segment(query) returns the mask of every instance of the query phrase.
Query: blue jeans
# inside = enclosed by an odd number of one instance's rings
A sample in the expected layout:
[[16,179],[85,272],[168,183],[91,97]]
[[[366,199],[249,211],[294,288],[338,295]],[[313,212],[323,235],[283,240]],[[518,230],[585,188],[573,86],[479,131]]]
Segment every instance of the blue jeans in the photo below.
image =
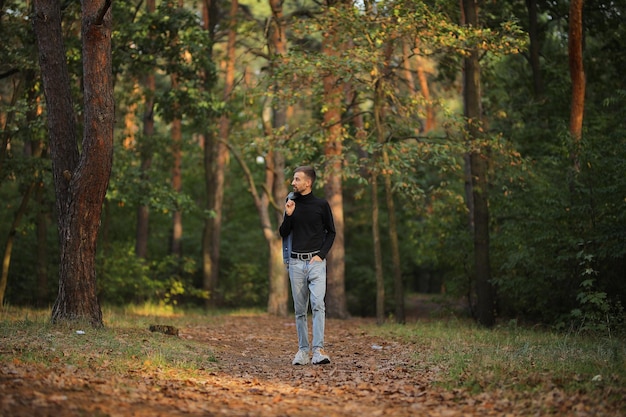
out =
[[326,261],[325,259],[320,262],[313,262],[296,259],[290,259],[288,268],[294,305],[296,327],[298,339],[299,349],[309,351],[309,347],[307,316],[310,299],[312,313],[313,341],[313,349],[324,347],[325,311],[326,275]]

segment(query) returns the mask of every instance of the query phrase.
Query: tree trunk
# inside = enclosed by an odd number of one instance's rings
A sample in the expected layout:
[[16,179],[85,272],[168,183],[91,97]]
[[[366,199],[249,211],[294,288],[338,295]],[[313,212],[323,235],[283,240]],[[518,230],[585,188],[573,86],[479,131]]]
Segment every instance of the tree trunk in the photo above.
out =
[[[205,177],[207,196],[207,208],[211,213],[211,217],[206,219],[203,234],[203,288],[208,291],[209,297],[206,302],[206,307],[215,308],[220,302],[217,289],[219,284],[219,270],[224,191],[226,170],[229,162],[228,142],[230,127],[230,119],[228,115],[222,115],[218,122],[217,132],[208,130],[204,133],[204,155]],[[229,102],[234,87],[236,34],[236,16],[240,3],[236,0],[232,0],[227,24],[228,30],[226,50],[226,58],[222,61],[222,65],[225,70],[224,85],[222,96],[224,102]],[[204,0],[204,12],[205,27],[210,33],[212,40],[215,36],[215,30],[219,17],[218,3],[208,0]],[[210,54],[213,52],[211,47]]]
[[341,167],[341,161],[335,161],[327,166],[327,179],[325,187],[325,194],[332,211],[336,234],[332,249],[327,258],[327,267],[328,271],[326,301],[326,313],[329,318],[347,319],[349,315],[347,308],[347,304],[345,290],[345,253],[343,199],[342,190]]
[[70,82],[62,36],[60,4],[53,0],[36,0],[34,26],[37,39],[44,91],[47,103],[50,145],[56,194],[60,245],[59,292],[52,310],[52,322],[87,321],[94,327],[103,327],[102,315],[96,292],[96,279],[95,262],[97,235],[103,203],[110,176],[113,151],[114,106],[111,61],[111,17],[110,2],[82,2],[82,46],[84,105],[84,121],[82,155],[78,151],[75,119],[70,90]]
[[[280,224],[283,215],[282,204],[278,204],[279,208],[273,209],[269,198],[275,202],[283,202],[287,194],[287,190],[285,178],[285,158],[279,150],[273,149],[266,157],[265,186],[266,192],[261,199],[257,198],[257,205],[265,238],[268,243],[270,253],[269,270],[270,290],[268,300],[268,313],[277,316],[287,316],[289,312],[289,280],[282,256],[282,240],[277,231],[278,227],[272,227],[271,216],[269,210],[273,210],[276,225]],[[272,60],[286,55],[288,50],[287,37],[287,29],[282,6],[284,2],[277,0],[270,0],[269,2],[272,13],[272,18],[268,34],[268,48],[270,52],[270,68],[273,72],[275,64]],[[286,127],[292,108],[286,105],[272,106],[271,101],[266,99],[264,106],[263,117],[264,130],[266,135],[273,138],[276,131],[281,131]]]
[[[204,226],[202,234],[202,287],[208,294],[205,304],[205,308],[214,308],[217,303],[217,282],[213,280],[217,277],[217,272],[214,272],[212,257],[212,238],[213,234],[212,230],[213,224],[211,217],[206,217],[204,221]],[[203,134],[203,154],[204,172],[205,192],[207,197],[206,206],[207,211],[212,211],[214,204],[213,177],[214,155],[215,131],[208,127]],[[209,34],[211,41],[207,53],[212,61],[213,51],[213,46],[219,13],[216,1],[208,0],[203,0],[203,27]],[[205,88],[210,89],[212,83],[210,74],[206,71],[204,75]]]
[[[377,286],[376,309],[377,324],[383,324],[385,317],[385,299],[384,276],[382,261],[382,251],[380,237],[378,190],[378,167],[380,163],[380,151],[374,151],[372,158],[373,167],[371,175],[372,211],[372,231],[374,250],[375,269]],[[385,96],[382,84],[384,80],[378,79],[375,86],[373,110],[376,136],[378,144],[384,144],[384,130],[383,121]],[[388,54],[391,48],[389,43],[385,47]],[[385,65],[389,62],[387,59]]]
[[426,113],[426,122],[424,128],[425,133],[429,132],[435,128],[435,116],[432,103],[431,102],[430,92],[425,70],[424,69],[423,58],[418,57],[417,72],[421,91],[425,101]]
[[[174,117],[171,124],[172,154],[173,158],[172,175],[172,189],[177,194],[182,193],[182,121],[180,113],[180,103],[176,102],[173,106],[174,110]],[[172,214],[171,250],[171,254],[179,258],[182,258],[182,238],[183,234],[182,211],[177,207]],[[179,90],[178,74],[174,73],[170,75],[172,92]],[[183,0],[178,0],[178,8],[182,9],[184,4]]]
[[372,234],[374,255],[376,286],[376,314],[377,324],[383,324],[385,320],[385,295],[384,278],[382,260],[382,252],[380,239],[379,222],[378,184],[377,178],[377,174],[373,173],[370,180],[372,204]]
[[[487,161],[488,156],[482,149],[481,141],[482,117],[480,68],[479,61],[479,52],[474,48],[464,60],[464,107],[469,139],[478,144],[473,146],[474,150],[470,151],[469,158],[470,168],[474,226],[473,230],[474,248],[474,257],[476,280],[477,308],[476,312],[478,322],[486,326],[492,326],[495,322],[495,291],[491,282],[490,271],[489,220],[488,198]],[[473,28],[478,28],[478,8],[476,0],[463,0],[463,10],[467,25]]]
[[[400,260],[400,255],[398,239],[396,215],[390,173],[388,172],[383,172],[386,203],[388,212],[389,228],[389,232],[392,254],[392,265],[394,290],[395,318],[397,323],[405,323],[404,298],[404,293]],[[384,103],[384,94],[381,89],[382,81],[377,84],[377,96],[375,114],[375,119],[377,135],[377,140],[383,147],[381,151],[383,164],[386,168],[390,165],[388,153],[384,146],[385,138],[384,140],[383,120],[385,112]],[[386,45],[385,49],[384,74],[383,82],[391,73],[391,62],[393,50],[393,42],[389,41]]]
[[12,250],[17,230],[23,216],[26,211],[30,197],[33,191],[38,184],[38,182],[33,181],[27,188],[22,197],[21,203],[15,215],[6,241],[4,253],[3,254],[2,269],[0,277],[0,306],[3,305],[8,279]]
[[48,244],[47,239],[49,218],[48,205],[43,203],[44,189],[44,183],[40,182],[35,190],[35,197],[38,209],[36,221],[37,239],[37,284],[36,305],[39,307],[47,306],[48,302]]
[[[422,58],[417,54],[419,53],[418,48],[414,48],[413,51],[417,65],[416,71],[422,96],[425,104],[425,122],[422,127],[424,133],[431,131],[435,126],[434,112],[433,107],[430,101],[430,92]],[[411,95],[417,95],[417,91],[413,75],[413,69],[411,63],[410,47],[407,41],[404,41],[402,45],[403,47],[403,58],[405,78]]]
[[[179,116],[176,116],[172,122],[171,131],[173,164],[172,169],[172,189],[177,194],[182,193],[182,122]],[[182,257],[182,238],[183,234],[182,213],[181,209],[175,209],[172,214],[171,250],[171,254],[179,258]],[[178,86],[175,74],[172,74],[172,88],[177,90]]]
[[[35,171],[34,176],[31,183],[27,185],[23,195],[21,203],[16,212],[8,234],[3,255],[2,265],[0,277],[0,306],[3,305],[7,287],[13,246],[17,233],[17,229],[27,209],[30,198],[34,190],[39,196],[42,184],[40,171]],[[35,90],[35,70],[25,70],[14,88],[11,101],[13,107],[26,88],[27,102],[29,107],[26,113],[27,122],[32,122],[36,120],[38,111],[37,100],[37,94]],[[33,159],[42,157],[44,146],[43,142],[32,136],[31,141],[27,141],[24,146],[24,155]],[[11,110],[6,116],[3,132],[3,153],[7,149],[11,139],[10,134],[12,127],[15,111]],[[5,156],[0,156],[0,172],[2,169],[2,161],[6,155],[2,154]],[[38,266],[41,259],[37,258]],[[39,294],[39,290],[36,295],[36,301]],[[41,220],[38,214],[37,220]]]
[[529,18],[529,42],[530,62],[533,79],[533,89],[535,100],[541,100],[543,96],[543,84],[540,60],[540,48],[538,24],[537,13],[537,0],[526,0]]
[[572,102],[571,106],[569,130],[574,143],[570,157],[572,161],[574,171],[579,173],[580,167],[579,155],[580,144],[582,137],[586,82],[585,77],[583,59],[583,23],[582,18],[583,0],[571,0],[570,4],[569,21],[569,30],[568,45],[570,74],[572,85]]
[[[140,170],[140,176],[143,184],[149,184],[149,171],[152,164],[153,147],[152,142],[154,134],[154,95],[156,88],[155,74],[151,73],[145,77],[144,88],[143,135],[139,144],[139,152],[141,161]],[[140,202],[137,209],[135,253],[138,258],[145,259],[148,255],[149,227],[149,219],[150,215],[149,206]],[[155,0],[146,0],[146,12],[149,14],[156,12]]]
[[[323,122],[326,132],[326,141],[324,150],[326,161],[326,173],[325,196],[329,203],[333,216],[336,232],[335,241],[327,259],[328,274],[327,278],[326,313],[329,318],[337,318],[344,319],[348,317],[347,304],[345,293],[345,255],[342,180],[343,143],[344,130],[341,122],[344,97],[344,85],[335,74],[329,73],[324,76],[323,82],[324,88],[324,102],[328,109],[323,115]],[[335,28],[331,27],[324,38],[322,48],[325,56],[333,56],[338,58],[345,48],[345,44]]]
[[[400,324],[404,324],[406,319],[405,315],[404,300],[404,287],[400,257],[399,241],[398,237],[396,211],[392,188],[391,178],[389,174],[384,175],[384,182],[387,210],[388,208],[389,226],[389,233],[392,255],[392,264],[394,288],[395,321]],[[383,150],[383,162],[385,166],[389,166],[389,159],[387,151]]]

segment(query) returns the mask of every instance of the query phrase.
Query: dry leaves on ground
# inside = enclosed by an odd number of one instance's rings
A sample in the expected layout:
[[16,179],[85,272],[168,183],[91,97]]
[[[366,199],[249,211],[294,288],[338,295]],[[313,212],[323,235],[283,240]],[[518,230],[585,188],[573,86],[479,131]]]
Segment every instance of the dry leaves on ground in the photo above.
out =
[[180,329],[181,348],[188,340],[205,344],[218,359],[210,369],[187,371],[171,366],[165,370],[139,366],[124,373],[113,372],[102,365],[81,367],[69,366],[61,362],[32,365],[15,360],[9,363],[0,362],[0,415],[6,416],[258,416],[489,416],[556,415],[582,416],[603,415],[621,415],[620,411],[607,409],[601,402],[584,395],[567,395],[560,391],[523,393],[514,390],[487,392],[475,395],[463,390],[447,390],[434,383],[442,371],[420,365],[419,354],[413,346],[390,340],[382,340],[367,333],[363,327],[373,323],[365,319],[327,320],[326,349],[333,363],[326,365],[291,366],[291,360],[297,349],[293,320],[262,315],[248,316],[224,316],[209,323],[200,323]]

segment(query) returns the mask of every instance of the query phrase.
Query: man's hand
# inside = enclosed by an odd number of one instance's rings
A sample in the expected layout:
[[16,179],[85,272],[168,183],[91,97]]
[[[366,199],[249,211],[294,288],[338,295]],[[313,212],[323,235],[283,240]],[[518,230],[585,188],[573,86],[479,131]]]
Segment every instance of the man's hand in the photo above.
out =
[[322,258],[318,255],[315,255],[312,259],[311,257],[310,263],[321,262],[322,262]]
[[287,216],[291,216],[293,213],[295,209],[295,202],[292,200],[288,200],[285,205],[285,211]]

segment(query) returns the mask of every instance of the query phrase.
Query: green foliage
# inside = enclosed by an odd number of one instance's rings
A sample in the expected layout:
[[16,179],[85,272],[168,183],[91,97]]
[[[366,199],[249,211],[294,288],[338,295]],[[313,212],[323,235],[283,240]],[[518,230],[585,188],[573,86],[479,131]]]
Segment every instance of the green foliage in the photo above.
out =
[[[465,196],[463,124],[458,75],[467,49],[481,49],[482,103],[487,122],[484,146],[490,161],[491,272],[497,289],[499,317],[550,324],[557,328],[604,334],[621,330],[624,314],[626,255],[626,145],[625,104],[623,3],[585,6],[585,69],[587,81],[584,134],[581,144],[574,144],[568,132],[570,89],[567,55],[567,4],[538,2],[543,91],[534,91],[527,55],[527,9],[524,1],[483,3],[481,10],[482,28],[461,27],[460,4],[451,1],[382,1],[369,11],[358,7],[314,7],[289,14],[289,54],[270,58],[271,76],[267,77],[263,35],[255,18],[269,15],[268,7],[251,2],[238,23],[238,84],[228,105],[223,104],[211,52],[222,53],[221,38],[211,39],[194,10],[163,1],[154,13],[147,14],[143,3],[122,2],[114,6],[113,52],[118,119],[114,165],[103,221],[98,274],[101,298],[109,303],[148,302],[167,305],[202,302],[200,265],[202,228],[207,217],[202,154],[196,134],[214,132],[216,115],[229,114],[232,124],[230,141],[247,161],[279,151],[289,167],[304,162],[324,167],[325,128],[320,123],[330,104],[323,101],[323,78],[329,74],[355,91],[342,102],[344,205],[346,225],[346,284],[351,313],[373,315],[375,282],[372,258],[370,173],[391,178],[398,213],[403,271],[407,288],[473,296],[473,249]],[[41,198],[33,202],[17,234],[7,296],[10,303],[31,303],[37,285],[35,224],[37,211],[42,210],[52,219],[53,196],[50,161],[23,156],[31,141],[46,142],[35,50],[27,3],[7,0],[0,16],[0,34],[5,42],[0,52],[0,120],[7,123],[1,135],[9,144],[0,175],[2,210],[0,230],[5,237],[25,186],[36,176],[44,181]],[[227,176],[221,255],[219,296],[226,304],[263,306],[267,295],[267,248],[241,171],[232,163]],[[77,109],[81,107],[80,3],[65,3],[63,11],[67,53]],[[409,91],[403,71],[402,41],[424,60],[432,101]],[[173,191],[171,184],[172,155],[168,123],[175,117],[183,117],[183,193]],[[140,204],[150,208],[150,259],[140,262],[132,252],[135,213]],[[259,118],[266,99],[276,106],[295,105],[289,124],[264,133]],[[185,259],[168,258],[172,211],[183,210]],[[49,299],[54,299],[58,240],[51,221],[47,234]],[[145,98],[156,100],[155,135],[138,133]],[[373,113],[377,94],[384,96],[383,135],[376,134]],[[388,220],[385,206],[380,214],[384,260],[389,259]],[[423,126],[427,104],[436,112],[437,129],[424,135]],[[331,26],[340,32],[338,54],[326,54]],[[156,75],[154,98],[141,86],[147,73]],[[391,263],[384,261],[387,294],[391,294]],[[255,178],[262,181],[266,168],[251,163]],[[363,116],[364,131],[358,131],[352,120],[356,114]],[[573,171],[571,152],[578,152],[580,171]],[[390,162],[372,157],[385,151]],[[177,77],[178,89],[172,88],[172,75]],[[320,168],[319,188],[326,181]],[[149,155],[151,167],[140,167]]]
[[195,303],[207,297],[206,293],[194,286],[194,276],[196,269],[195,262],[188,258],[179,259],[174,256],[167,256],[161,259],[152,261],[146,261],[139,258],[134,254],[134,248],[129,245],[116,244],[108,248],[108,252],[99,254],[98,296],[105,303],[118,306],[133,303],[139,304],[147,302],[151,302],[166,305],[177,305],[183,303]]
[[[580,285],[580,290],[576,298],[581,307],[573,309],[569,314],[573,323],[580,331],[598,333],[606,333],[610,334],[615,329],[623,328],[624,322],[624,309],[619,301],[614,304],[609,300],[606,292],[599,291],[594,287],[595,279],[586,279]],[[593,269],[587,269],[584,274],[595,275]]]

